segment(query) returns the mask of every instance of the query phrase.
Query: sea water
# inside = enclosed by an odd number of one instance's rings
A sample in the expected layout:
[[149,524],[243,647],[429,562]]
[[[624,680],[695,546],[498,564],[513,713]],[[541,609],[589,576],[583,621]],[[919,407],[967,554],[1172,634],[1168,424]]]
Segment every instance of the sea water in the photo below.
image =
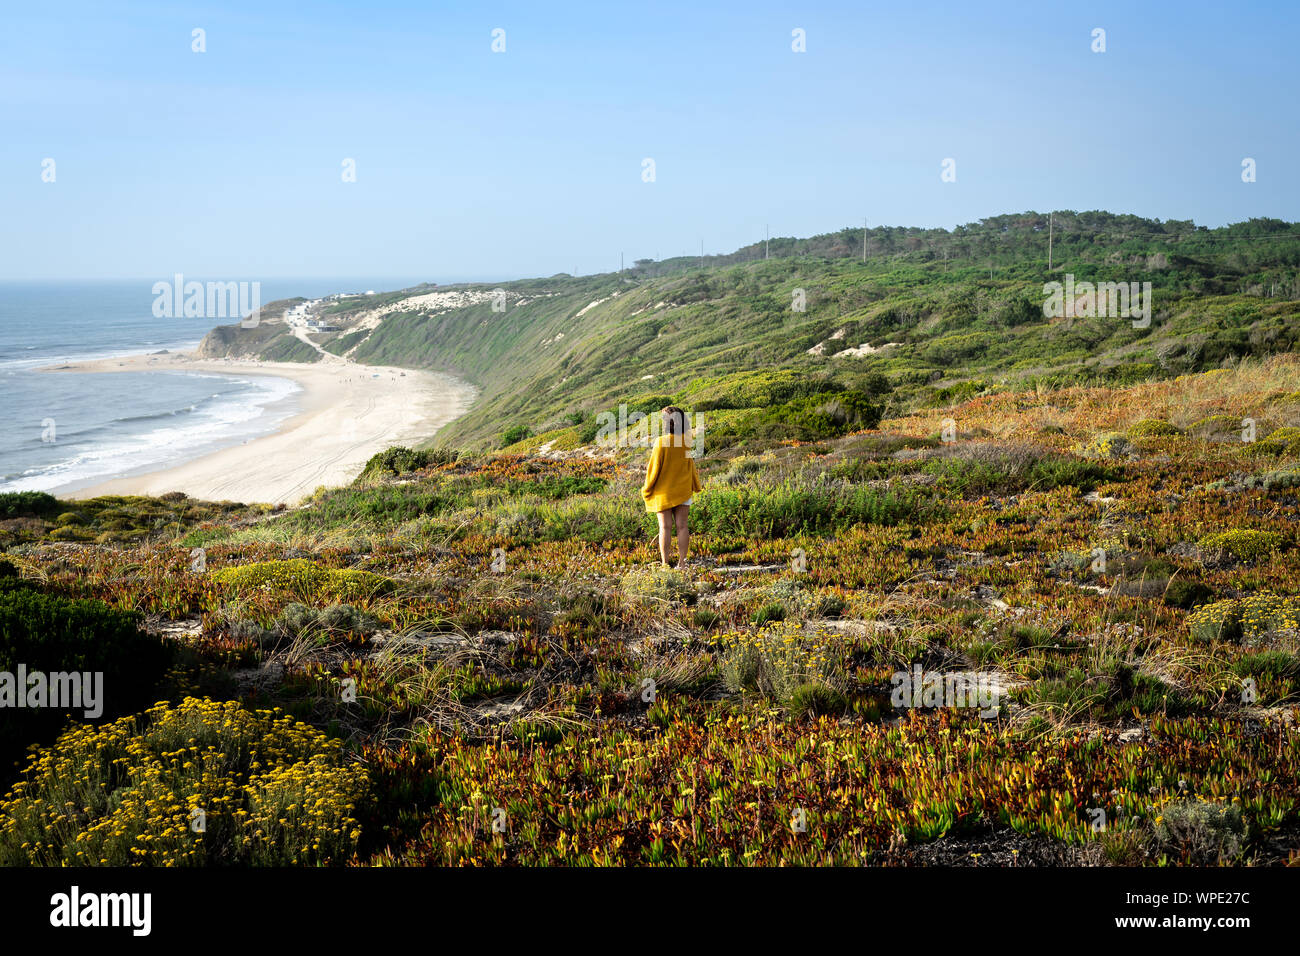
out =
[[[153,315],[153,281],[0,281],[0,404],[6,423],[0,431],[0,491],[37,490],[59,494],[112,479],[160,470],[271,432],[298,410],[299,384],[272,375],[167,370],[84,373],[35,371],[43,366],[153,352],[191,351],[212,327],[232,320],[158,318]],[[400,289],[418,283],[418,279],[342,278],[262,281],[261,302],[297,296],[317,297],[336,292]]]

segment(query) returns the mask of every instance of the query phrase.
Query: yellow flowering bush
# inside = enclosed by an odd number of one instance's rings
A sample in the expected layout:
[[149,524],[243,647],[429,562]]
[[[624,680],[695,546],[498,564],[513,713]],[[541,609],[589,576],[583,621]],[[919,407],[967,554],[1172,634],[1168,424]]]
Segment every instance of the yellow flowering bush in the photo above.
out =
[[1187,619],[1192,638],[1205,641],[1221,640],[1225,641],[1258,640],[1283,631],[1295,632],[1300,625],[1300,598],[1285,597],[1270,593],[1261,593],[1242,599],[1232,599],[1216,602],[1197,608]]
[[392,586],[392,581],[380,575],[355,569],[325,569],[306,559],[296,559],[258,562],[220,569],[211,575],[216,582],[240,591],[264,588],[292,593],[305,598],[313,598],[318,595],[339,601],[353,601],[387,592]]
[[251,711],[234,702],[187,698],[179,705],[159,704],[144,713],[98,727],[79,725],[63,734],[53,747],[37,752],[22,779],[0,803],[0,865],[318,865],[346,859],[353,853],[360,831],[353,811],[368,789],[365,768],[343,763],[340,742],[293,718],[271,710]]
[[1092,460],[1103,459],[1121,458],[1126,456],[1132,448],[1130,441],[1123,435],[1115,434],[1108,434],[1097,437],[1087,445],[1076,448],[1077,453],[1082,457]]
[[1224,551],[1241,560],[1256,560],[1280,548],[1284,540],[1281,534],[1275,532],[1245,529],[1236,529],[1208,535],[1200,540],[1199,547],[1205,551]]
[[1274,455],[1295,455],[1300,454],[1300,428],[1290,427],[1282,427],[1275,430],[1258,443],[1257,449],[1264,453]]
[[835,689],[842,684],[844,645],[840,636],[821,627],[807,632],[795,621],[777,621],[753,631],[727,631],[708,639],[721,653],[721,673],[725,685],[734,692],[753,691],[782,704],[789,704],[799,690],[810,684]]

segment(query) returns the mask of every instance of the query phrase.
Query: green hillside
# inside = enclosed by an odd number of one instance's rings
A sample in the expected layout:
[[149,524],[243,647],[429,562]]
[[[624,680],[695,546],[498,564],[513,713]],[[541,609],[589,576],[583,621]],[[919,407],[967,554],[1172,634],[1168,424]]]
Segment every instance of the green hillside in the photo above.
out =
[[[331,306],[327,314],[343,331],[318,337],[324,348],[365,363],[432,369],[464,377],[482,390],[477,406],[438,435],[438,443],[467,448],[500,447],[503,433],[589,438],[597,412],[669,397],[689,403],[702,379],[758,370],[791,370],[810,386],[779,397],[799,404],[808,394],[844,390],[883,398],[891,413],[972,396],[989,389],[1082,383],[1120,384],[1205,370],[1235,359],[1291,350],[1296,340],[1300,290],[1300,225],[1259,219],[1218,229],[1097,212],[1052,214],[1052,269],[1048,269],[1048,216],[1036,213],[1001,216],[947,231],[880,227],[864,233],[860,228],[804,239],[772,239],[767,259],[761,243],[724,256],[639,262],[625,273],[503,282],[504,309],[494,308],[492,285],[453,286],[478,300],[455,308],[416,302],[431,286],[349,299]],[[1044,282],[1065,281],[1151,283],[1153,302],[1149,326],[1138,328],[1126,317],[1045,318]],[[226,327],[204,344],[211,354],[255,354],[271,360],[310,360],[306,347],[275,325],[251,331]],[[363,315],[388,307],[376,329],[352,327]],[[752,416],[730,434],[750,438],[763,423]]]

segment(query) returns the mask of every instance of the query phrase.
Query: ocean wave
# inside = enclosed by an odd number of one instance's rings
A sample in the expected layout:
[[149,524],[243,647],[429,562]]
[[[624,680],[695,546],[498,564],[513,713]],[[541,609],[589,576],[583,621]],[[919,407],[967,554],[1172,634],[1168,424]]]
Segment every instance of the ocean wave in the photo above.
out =
[[[71,490],[115,478],[141,474],[178,465],[202,455],[270,433],[295,411],[283,402],[303,388],[291,380],[267,376],[237,377],[205,374],[199,377],[225,378],[242,387],[232,392],[218,392],[192,406],[144,415],[123,416],[71,436],[63,432],[58,443],[70,448],[67,457],[0,477],[0,491],[29,490],[42,491]],[[141,374],[190,374],[183,372],[161,372]]]
[[[78,363],[136,356],[143,354],[140,344],[128,348],[104,349],[82,352],[53,352],[46,348],[40,356],[28,356],[20,358],[8,357],[0,357],[0,369],[20,370],[74,362]],[[201,340],[188,340],[172,344],[163,343],[160,348],[172,352],[188,352],[196,349]],[[38,346],[24,346],[23,351],[36,350]]]

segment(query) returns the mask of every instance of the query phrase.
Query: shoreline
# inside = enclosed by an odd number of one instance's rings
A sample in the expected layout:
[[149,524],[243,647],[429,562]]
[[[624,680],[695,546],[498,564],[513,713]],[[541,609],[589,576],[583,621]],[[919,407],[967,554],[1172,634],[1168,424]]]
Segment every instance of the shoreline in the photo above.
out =
[[389,447],[423,441],[466,411],[478,393],[473,386],[442,373],[385,366],[366,366],[326,353],[318,363],[293,363],[231,358],[205,359],[188,352],[138,354],[44,366],[34,371],[51,374],[97,374],[119,372],[191,372],[278,377],[296,382],[302,390],[294,395],[301,408],[270,433],[137,475],[108,478],[86,487],[51,493],[73,500],[109,495],[159,495],[178,490],[196,499],[292,505],[322,486],[335,487],[351,482],[373,454]]

